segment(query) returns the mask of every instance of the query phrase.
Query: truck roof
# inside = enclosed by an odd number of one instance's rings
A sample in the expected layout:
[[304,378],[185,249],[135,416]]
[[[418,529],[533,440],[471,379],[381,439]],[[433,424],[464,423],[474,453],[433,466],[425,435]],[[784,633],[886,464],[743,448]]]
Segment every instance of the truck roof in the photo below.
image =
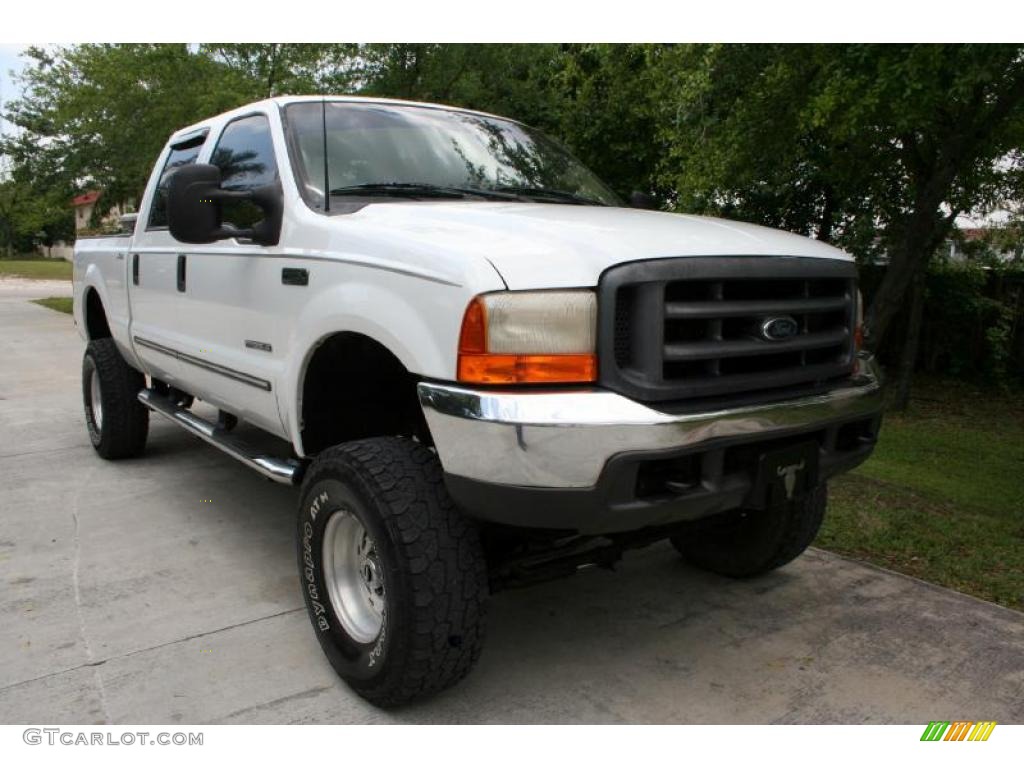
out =
[[247,113],[261,107],[272,105],[280,107],[295,103],[327,101],[337,101],[357,103],[372,103],[393,105],[422,107],[460,112],[515,122],[509,118],[477,110],[430,102],[420,102],[392,98],[348,95],[284,95],[249,103],[182,128],[174,132],[169,139],[173,141]]

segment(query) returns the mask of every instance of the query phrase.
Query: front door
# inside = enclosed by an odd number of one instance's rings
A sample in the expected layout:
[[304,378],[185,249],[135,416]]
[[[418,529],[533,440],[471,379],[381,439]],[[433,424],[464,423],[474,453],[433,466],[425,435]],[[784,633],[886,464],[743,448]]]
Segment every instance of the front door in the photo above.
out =
[[[285,358],[288,330],[282,323],[288,308],[282,302],[282,267],[277,248],[268,248],[237,238],[202,246],[192,246],[184,264],[185,285],[178,304],[177,329],[181,368],[185,390],[270,432],[286,436],[277,405],[277,388]],[[220,168],[224,189],[245,190],[275,182],[279,176],[268,117],[260,112],[228,122],[218,138],[209,161]],[[263,213],[249,202],[223,204],[223,223],[245,229],[260,219]]]

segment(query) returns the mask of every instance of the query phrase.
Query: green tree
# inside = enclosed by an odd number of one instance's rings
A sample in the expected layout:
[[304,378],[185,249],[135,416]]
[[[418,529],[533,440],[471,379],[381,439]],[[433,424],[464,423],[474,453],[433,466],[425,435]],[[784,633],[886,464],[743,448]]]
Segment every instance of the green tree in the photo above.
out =
[[52,245],[55,241],[70,239],[74,228],[68,197],[10,177],[0,183],[0,252],[9,257],[16,253],[33,251],[36,245]]
[[[72,211],[70,206],[71,190],[57,179],[53,169],[46,167],[35,153],[27,152],[29,160],[16,163],[16,156],[8,153],[0,154],[0,251],[9,256],[16,252],[28,252],[38,245],[52,245],[55,241],[70,239],[74,229]],[[11,141],[24,152],[24,144],[31,144],[26,137],[19,137]]]
[[356,89],[362,72],[362,64],[358,54],[359,46],[355,44],[248,43],[212,43],[200,45],[199,53],[246,77],[253,85],[253,98],[266,98],[288,94],[342,93]]
[[536,123],[551,106],[548,79],[551,70],[557,66],[558,45],[463,44],[371,44],[359,47],[358,56],[360,64],[360,94],[437,102],[508,115]]
[[666,148],[658,173],[660,182],[673,192],[672,204],[683,210],[713,211],[794,230],[846,246],[863,257],[885,252],[889,266],[868,312],[869,344],[881,345],[913,285],[961,212],[992,206],[1012,192],[1024,141],[1024,47],[1011,45],[959,45],[725,46],[713,45],[650,48],[661,139]]
[[646,45],[575,44],[563,46],[548,95],[556,108],[552,120],[543,126],[563,139],[582,160],[624,197],[636,190],[666,196],[656,183],[655,172],[662,148],[658,141],[656,115],[650,90],[654,73]]
[[[22,75],[23,94],[8,104],[7,118],[32,139],[32,155],[47,158],[46,164],[61,169],[62,181],[72,187],[95,186],[105,189],[104,201],[110,204],[130,198],[139,198],[157,156],[171,132],[193,122],[252,100],[259,87],[248,75],[191,50],[185,45],[87,45],[50,50],[28,48],[30,63]],[[20,162],[29,156],[24,142],[20,148],[7,139],[3,148]]]

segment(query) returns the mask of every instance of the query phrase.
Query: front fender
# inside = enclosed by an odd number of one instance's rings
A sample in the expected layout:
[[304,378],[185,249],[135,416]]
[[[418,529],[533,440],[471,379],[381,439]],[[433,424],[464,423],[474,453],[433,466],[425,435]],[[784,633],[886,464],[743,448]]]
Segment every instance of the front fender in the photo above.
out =
[[369,337],[386,348],[412,373],[423,377],[450,380],[455,376],[458,337],[464,308],[475,293],[467,287],[436,283],[410,277],[397,279],[387,286],[358,281],[338,284],[316,295],[303,309],[296,323],[296,337],[289,346],[290,352],[285,365],[285,385],[278,391],[280,416],[297,452],[302,456],[301,429],[302,395],[306,371],[316,349],[330,336],[343,332],[356,333]]

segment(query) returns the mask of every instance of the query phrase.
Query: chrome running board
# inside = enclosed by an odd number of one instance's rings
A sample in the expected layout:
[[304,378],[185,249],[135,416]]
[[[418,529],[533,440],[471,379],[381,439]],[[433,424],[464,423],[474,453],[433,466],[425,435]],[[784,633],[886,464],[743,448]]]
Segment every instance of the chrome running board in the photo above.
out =
[[172,422],[274,481],[284,484],[296,485],[301,482],[304,466],[302,462],[292,459],[283,459],[271,456],[229,433],[221,429],[216,425],[197,416],[190,411],[177,405],[174,401],[151,390],[145,389],[138,393],[139,401],[153,411],[167,418]]

